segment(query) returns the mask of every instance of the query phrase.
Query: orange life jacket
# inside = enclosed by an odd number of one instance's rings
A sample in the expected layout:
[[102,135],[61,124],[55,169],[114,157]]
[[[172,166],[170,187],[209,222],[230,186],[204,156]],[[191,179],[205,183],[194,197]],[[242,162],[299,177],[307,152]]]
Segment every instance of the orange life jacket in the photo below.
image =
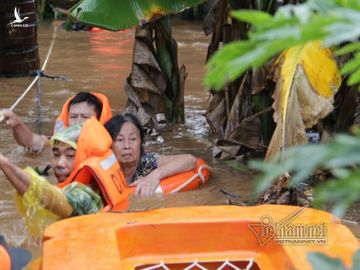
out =
[[[100,116],[99,121],[103,126],[112,116],[110,104],[108,98],[104,95],[99,93],[93,92],[90,93],[92,94],[98,98],[102,104],[102,110]],[[74,96],[67,100],[63,106],[60,114],[57,119],[55,123],[55,127],[54,132],[55,132],[68,127],[69,111],[69,105]]]
[[126,197],[125,192],[126,187],[125,185],[126,181],[121,170],[120,165],[115,156],[110,149],[112,142],[112,140],[106,129],[93,117],[89,120],[85,121],[80,133],[78,140],[74,163],[74,169],[68,178],[64,181],[57,185],[62,188],[74,181],[77,181],[86,185],[89,185],[91,181],[96,181],[109,209],[114,205],[119,203]]
[[11,270],[11,260],[9,255],[6,249],[1,244],[0,247],[0,263],[1,269],[6,270]]
[[[92,181],[96,181],[106,202],[106,206],[104,210],[123,210],[127,209],[128,201],[128,196],[136,191],[134,187],[128,187],[127,182],[124,176],[119,163],[110,148],[112,143],[112,139],[104,127],[93,117],[86,121],[83,126],[78,140],[74,163],[74,169],[70,176],[63,182],[57,185],[62,188],[74,181],[80,182],[88,186]],[[209,179],[210,175],[210,169],[203,160],[198,159],[194,169],[162,179],[156,192],[161,193],[172,193],[180,191],[193,190]]]

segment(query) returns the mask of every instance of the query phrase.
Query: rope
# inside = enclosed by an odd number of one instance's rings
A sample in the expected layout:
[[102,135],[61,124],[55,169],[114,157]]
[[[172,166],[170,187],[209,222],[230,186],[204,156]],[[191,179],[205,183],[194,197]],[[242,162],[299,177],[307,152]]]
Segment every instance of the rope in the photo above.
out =
[[[236,270],[242,270],[242,268],[237,267],[237,266],[227,259],[215,270],[231,269]],[[196,259],[193,263],[182,269],[184,270],[199,269],[203,270],[207,270],[209,269],[205,267],[200,263]],[[149,266],[141,269],[145,270],[149,270],[160,269],[170,270],[168,266],[161,260],[160,264],[154,265]],[[254,260],[252,257],[248,262],[247,267],[243,270],[251,270],[251,269],[254,264]]]
[[[52,37],[52,41],[49,48],[48,52],[40,72],[37,72],[37,76],[34,79],[22,94],[14,103],[10,108],[12,111],[31,89],[33,86],[41,76],[41,75],[45,69],[46,66],[50,57],[55,41],[57,31],[58,27],[54,27],[53,35]],[[0,117],[0,121],[1,123],[4,119],[4,117],[2,114]]]
[[202,184],[203,184],[207,181],[206,180],[203,174],[202,175],[202,170],[206,169],[210,171],[211,173],[211,167],[205,164],[203,164],[198,168],[198,172],[193,175],[192,177],[175,189],[170,192],[170,193],[174,193],[178,192],[191,183],[198,177],[200,178]]
[[197,262],[197,260],[195,260],[195,262],[187,267],[183,269],[185,270],[189,270],[196,267],[197,268],[201,269],[202,270],[209,270]]
[[245,270],[251,270],[252,267],[254,263],[254,259],[252,258],[251,258],[248,265],[247,266]]
[[149,267],[143,268],[143,270],[152,270],[160,268],[162,268],[166,270],[171,270],[164,264],[165,263],[161,260],[160,264],[151,266]]
[[[37,129],[38,129],[37,131],[40,135],[41,133],[41,125],[42,113],[41,98],[42,94],[41,85],[41,80],[38,80],[37,83],[37,95],[36,100],[37,98],[38,112],[38,118],[36,119]],[[40,73],[40,71],[37,72]]]
[[[227,259],[226,260],[217,270],[221,270],[225,268],[226,267],[230,267],[235,270],[241,270],[241,268],[239,268],[233,264]],[[247,267],[246,270],[248,269]]]

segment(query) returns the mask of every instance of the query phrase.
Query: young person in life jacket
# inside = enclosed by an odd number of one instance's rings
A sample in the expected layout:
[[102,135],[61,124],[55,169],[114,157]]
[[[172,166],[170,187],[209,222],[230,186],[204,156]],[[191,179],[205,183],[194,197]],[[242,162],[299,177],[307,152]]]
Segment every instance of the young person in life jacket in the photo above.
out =
[[[54,133],[69,126],[80,123],[93,116],[95,117],[103,124],[111,118],[111,111],[108,99],[105,95],[98,93],[80,92],[68,99],[64,105],[60,114],[55,123]],[[44,146],[48,144],[49,140],[48,136],[33,133],[29,127],[12,111],[8,109],[5,109],[0,112],[4,117],[8,126],[12,129],[13,135],[17,143],[25,147],[32,152],[38,153],[43,150]]]
[[0,168],[4,173],[7,179],[17,192],[24,200],[24,205],[29,199],[29,195],[32,204],[37,200],[41,207],[55,214],[60,218],[97,212],[103,208],[105,203],[111,209],[112,206],[123,200],[121,191],[124,180],[120,167],[114,155],[110,149],[112,141],[110,136],[104,127],[93,117],[82,124],[74,125],[60,131],[54,134],[50,141],[52,148],[53,155],[51,163],[53,172],[59,183],[57,186],[50,184],[44,177],[37,174],[34,169],[28,167],[24,169],[19,168],[0,153]]
[[113,140],[112,149],[119,162],[124,174],[127,184],[131,187],[136,187],[135,194],[145,196],[153,194],[159,186],[161,180],[167,177],[188,171],[194,169],[197,164],[198,159],[190,154],[166,155],[159,155],[155,153],[145,153],[143,148],[144,140],[144,130],[137,118],[131,114],[117,115],[113,117],[105,124],[105,128],[107,129]]

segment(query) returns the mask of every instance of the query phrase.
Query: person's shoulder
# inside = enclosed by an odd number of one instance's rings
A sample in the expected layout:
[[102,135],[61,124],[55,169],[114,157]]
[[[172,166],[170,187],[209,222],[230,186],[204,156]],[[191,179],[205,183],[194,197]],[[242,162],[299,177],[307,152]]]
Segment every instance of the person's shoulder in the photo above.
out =
[[157,163],[159,155],[156,153],[151,152],[149,153],[144,153],[141,157],[138,165],[138,169],[142,170],[149,169],[153,169],[157,168]]
[[159,154],[155,152],[150,152],[148,153],[144,153],[141,158],[142,159],[146,160],[151,159],[155,159],[156,161],[159,157]]

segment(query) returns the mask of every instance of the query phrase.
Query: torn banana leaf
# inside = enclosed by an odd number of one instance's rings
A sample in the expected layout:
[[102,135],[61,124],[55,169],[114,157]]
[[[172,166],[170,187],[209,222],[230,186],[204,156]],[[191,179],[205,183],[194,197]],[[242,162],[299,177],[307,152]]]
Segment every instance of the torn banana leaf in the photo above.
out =
[[275,64],[275,80],[277,83],[273,97],[275,101],[273,105],[274,111],[273,117],[277,125],[271,140],[266,156],[267,159],[277,153],[281,153],[290,146],[307,143],[307,138],[305,129],[313,127],[318,121],[330,113],[333,109],[334,96],[341,84],[341,77],[331,49],[323,48],[320,42],[311,42],[303,45],[290,48],[281,54]]

